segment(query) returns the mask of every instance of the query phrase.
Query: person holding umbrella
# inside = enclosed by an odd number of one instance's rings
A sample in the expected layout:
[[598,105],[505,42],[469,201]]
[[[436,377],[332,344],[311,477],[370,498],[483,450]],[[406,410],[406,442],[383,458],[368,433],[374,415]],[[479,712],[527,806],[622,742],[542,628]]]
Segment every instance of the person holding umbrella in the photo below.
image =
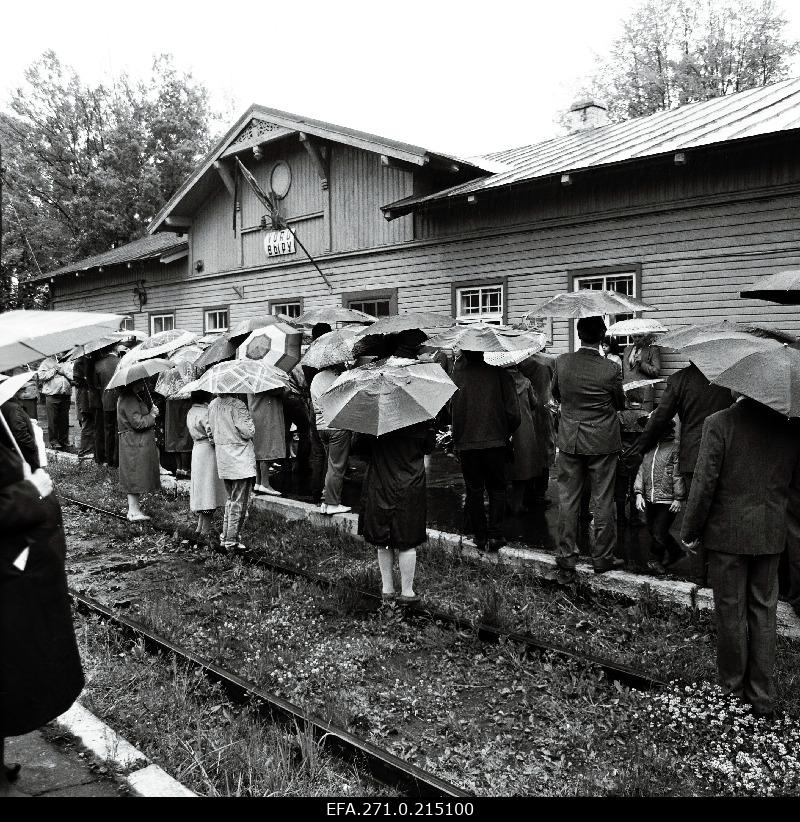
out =
[[209,423],[209,405],[213,395],[203,391],[192,391],[190,397],[191,406],[187,415],[188,430],[193,440],[191,463],[190,509],[198,514],[197,533],[203,535],[210,533],[213,513],[217,508],[225,505],[226,498],[225,483],[219,476],[213,432]]
[[60,362],[56,356],[46,358],[40,365],[37,371],[41,386],[41,392],[45,399],[47,415],[49,442],[51,449],[67,449],[69,445],[69,410],[71,402],[72,385],[67,367]]

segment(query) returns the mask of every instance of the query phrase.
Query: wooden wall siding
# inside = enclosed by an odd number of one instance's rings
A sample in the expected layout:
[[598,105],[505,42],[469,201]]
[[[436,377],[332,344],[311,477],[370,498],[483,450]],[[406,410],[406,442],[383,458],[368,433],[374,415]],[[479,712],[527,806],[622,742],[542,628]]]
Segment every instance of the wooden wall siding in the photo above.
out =
[[189,234],[191,264],[190,277],[197,276],[194,267],[197,261],[203,260],[203,274],[210,274],[238,268],[240,264],[240,235],[234,236],[232,227],[233,199],[221,182],[218,188],[206,201],[195,217]]
[[600,171],[575,172],[571,186],[563,186],[550,182],[538,184],[536,188],[520,189],[499,199],[478,192],[478,201],[472,205],[462,202],[420,213],[415,218],[415,232],[418,239],[457,235],[477,230],[518,225],[549,219],[564,219],[591,214],[601,215],[616,209],[639,209],[671,203],[680,208],[694,199],[800,183],[800,158],[793,143],[786,141],[767,150],[714,150],[703,156],[689,153],[688,166],[676,167],[668,159],[660,164],[623,174]]
[[333,251],[347,251],[405,242],[413,239],[413,217],[409,215],[390,222],[385,220],[380,210],[380,206],[411,195],[413,191],[413,174],[409,171],[382,166],[379,155],[336,144],[332,149],[330,182],[333,242]]
[[[290,223],[300,241],[314,258],[324,253],[324,221],[321,216]],[[244,267],[251,267],[263,265],[268,261],[273,262],[275,258],[271,260],[267,257],[264,247],[265,230],[243,232],[242,236]],[[286,260],[291,262],[307,259],[302,249],[296,243],[296,252],[292,255],[287,255]]]
[[[269,194],[270,188],[270,176],[276,163],[281,160],[287,162],[291,168],[292,180],[288,194],[280,203],[280,209],[283,216],[290,218],[323,211],[323,197],[320,178],[305,148],[297,142],[282,141],[265,147],[265,158],[259,163],[250,156],[242,160],[253,174],[262,190]],[[240,182],[242,224],[245,228],[258,226],[265,210],[247,184]]]
[[[569,288],[570,272],[593,267],[642,264],[642,298],[660,309],[656,316],[668,326],[726,318],[754,320],[800,334],[800,313],[794,308],[738,298],[738,291],[756,277],[782,269],[800,268],[800,195],[787,195],[768,199],[595,221],[584,225],[572,224],[431,243],[406,243],[393,248],[327,258],[323,267],[335,287],[332,295],[310,264],[278,266],[186,283],[180,277],[156,287],[148,282],[148,311],[176,310],[177,326],[202,332],[202,306],[230,304],[232,322],[268,310],[268,300],[303,295],[305,309],[340,303],[342,293],[396,286],[400,311],[420,309],[450,312],[451,282],[508,276],[508,321],[516,322],[539,301]],[[71,303],[60,295],[57,306],[128,312],[132,307],[131,285],[77,294],[75,283],[68,277],[58,295],[76,294]],[[555,352],[567,350],[568,322],[554,322]],[[664,353],[668,372],[683,364],[677,354]],[[244,299],[240,299],[231,286],[244,287]]]

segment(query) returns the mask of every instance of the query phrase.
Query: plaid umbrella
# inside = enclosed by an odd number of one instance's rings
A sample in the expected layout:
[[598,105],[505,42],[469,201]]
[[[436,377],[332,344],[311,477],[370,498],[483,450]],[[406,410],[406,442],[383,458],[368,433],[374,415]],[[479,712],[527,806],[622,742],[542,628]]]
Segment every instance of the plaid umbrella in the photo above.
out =
[[451,328],[425,342],[425,348],[461,349],[470,351],[497,352],[520,351],[526,349],[540,350],[546,346],[546,336],[538,332],[526,332],[495,325],[476,323]]
[[544,301],[527,313],[526,317],[582,318],[586,317],[611,315],[656,309],[636,299],[615,291],[583,289],[576,291],[558,294]]
[[192,344],[197,340],[198,335],[184,330],[174,329],[157,333],[148,338],[125,354],[120,361],[119,366],[126,366],[134,362],[150,358],[159,357],[170,354],[179,348]]
[[118,328],[124,315],[89,312],[22,310],[0,313],[0,372],[66,351],[74,346],[91,341]]
[[[170,397],[175,394],[198,377],[198,371],[190,359],[179,360],[171,359],[171,368],[161,372],[155,386],[155,391],[160,394],[166,397]],[[180,353],[186,349],[181,349]]]
[[800,351],[784,344],[778,347],[752,353],[740,359],[717,376],[713,382],[724,387],[730,388],[775,410],[787,417],[800,417]]
[[318,323],[327,323],[332,325],[336,323],[349,323],[370,324],[375,322],[376,318],[364,312],[339,306],[331,306],[331,307],[312,309],[303,313],[296,321],[300,325],[312,326]]
[[302,364],[313,368],[322,369],[354,359],[353,349],[357,340],[356,336],[358,329],[351,327],[346,327],[322,335],[312,343],[301,359]]
[[171,368],[174,365],[166,359],[152,358],[122,366],[118,365],[117,369],[107,385],[105,390],[121,387],[150,377]]
[[262,361],[237,359],[232,361],[217,363],[185,389],[201,390],[216,394],[260,393],[277,389],[291,387],[287,373],[279,368]]
[[354,431],[379,436],[410,425],[432,419],[456,391],[457,387],[438,364],[407,363],[393,358],[344,372],[320,398],[322,412],[330,427]]
[[[250,332],[238,348],[237,356],[242,359],[260,360],[280,368],[288,372],[297,365],[301,356],[302,332],[284,323],[274,322]],[[236,338],[233,333],[230,338],[235,342]]]

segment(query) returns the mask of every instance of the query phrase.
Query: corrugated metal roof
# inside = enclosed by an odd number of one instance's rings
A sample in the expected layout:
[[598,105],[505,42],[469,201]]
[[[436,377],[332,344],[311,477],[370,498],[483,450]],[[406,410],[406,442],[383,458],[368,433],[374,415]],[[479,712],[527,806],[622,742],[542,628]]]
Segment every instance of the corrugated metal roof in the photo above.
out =
[[572,133],[532,145],[488,154],[485,159],[505,163],[512,168],[426,196],[407,198],[383,207],[399,216],[424,203],[453,198],[545,177],[567,173],[773,133],[800,128],[800,77],[703,102],[695,103],[624,122]]
[[49,272],[35,279],[43,280],[100,267],[119,264],[177,253],[183,250],[188,250],[188,240],[179,238],[175,233],[164,232],[154,235],[147,235],[139,239],[99,254],[91,256]]

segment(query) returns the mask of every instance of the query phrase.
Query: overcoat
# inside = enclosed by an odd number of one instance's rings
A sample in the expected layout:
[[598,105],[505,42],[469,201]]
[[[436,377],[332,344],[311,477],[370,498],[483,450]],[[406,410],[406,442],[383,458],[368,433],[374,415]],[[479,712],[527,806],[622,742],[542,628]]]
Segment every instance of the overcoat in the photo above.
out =
[[363,484],[363,514],[361,518],[361,530],[366,541],[378,546],[402,550],[414,548],[427,540],[426,476],[423,456],[433,450],[435,439],[431,425],[423,422],[382,435],[373,441],[370,460]]
[[233,396],[219,396],[209,403],[209,425],[214,439],[219,476],[226,480],[235,480],[256,477],[256,460],[253,442],[255,427],[247,407],[243,401]]
[[210,511],[224,505],[226,501],[226,493],[223,480],[219,478],[215,447],[209,423],[209,406],[203,403],[194,403],[187,413],[187,428],[194,442],[191,463],[190,507],[191,511]]
[[135,393],[130,391],[126,391],[120,394],[117,404],[117,420],[119,443],[119,480],[121,489],[126,493],[136,494],[160,490],[160,479],[159,455],[154,440],[155,417],[152,413],[150,405]]
[[111,412],[115,410],[117,401],[118,393],[116,389],[109,391],[104,390],[115,372],[119,362],[119,358],[114,352],[108,352],[103,354],[94,364],[93,377],[94,386],[100,394],[102,407],[104,411]]
[[[79,695],[84,683],[70,609],[64,565],[65,545],[59,502],[54,492],[42,500],[33,484],[22,480],[22,466],[17,455],[5,446],[0,445],[0,629],[0,737],[23,735],[47,723],[68,709]],[[28,553],[23,565],[25,548]]]
[[541,466],[534,476],[541,476],[553,463],[555,452],[555,440],[556,436],[554,414],[550,406],[552,395],[551,387],[553,371],[552,367],[536,361],[533,357],[520,364],[519,369],[530,381],[537,401],[534,411],[534,423],[536,432],[535,445],[533,456],[534,465]]
[[513,463],[509,471],[509,478],[514,481],[524,481],[540,475],[543,471],[545,466],[544,461],[540,458],[541,450],[537,446],[537,433],[535,423],[535,411],[537,404],[537,398],[534,392],[530,381],[517,369],[508,369],[513,378],[519,402],[521,421],[519,426],[512,434]]
[[248,394],[248,406],[255,428],[255,435],[253,441],[256,459],[260,461],[283,459],[287,456],[286,451],[286,435],[282,396],[276,393],[268,392],[254,394]]
[[686,543],[700,538],[707,550],[722,553],[746,555],[781,554],[787,541],[787,507],[790,496],[795,496],[800,488],[800,442],[796,427],[773,411],[749,399],[742,399],[730,408],[710,415],[704,423],[699,454],[680,535]]
[[558,446],[561,451],[571,454],[596,455],[611,454],[621,449],[621,437],[619,421],[615,411],[624,409],[625,402],[622,387],[622,375],[614,364],[602,357],[596,348],[582,347],[578,351],[560,355],[556,360],[552,388],[553,396],[561,402],[561,416],[558,435]]
[[193,451],[193,440],[188,430],[187,423],[187,414],[193,403],[190,399],[180,400],[166,399],[165,408],[165,424],[164,428],[165,446],[165,452],[185,453]]

